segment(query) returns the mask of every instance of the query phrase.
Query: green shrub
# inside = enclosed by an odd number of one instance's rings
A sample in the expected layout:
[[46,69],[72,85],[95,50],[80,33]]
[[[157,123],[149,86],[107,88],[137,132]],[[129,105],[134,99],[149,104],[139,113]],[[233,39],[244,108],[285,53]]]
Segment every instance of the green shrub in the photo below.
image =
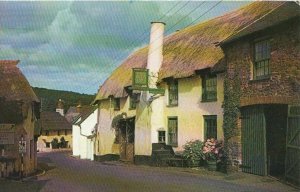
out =
[[66,148],[67,147],[67,143],[64,138],[65,137],[61,137],[60,142],[60,147],[62,148]]
[[59,143],[57,138],[55,138],[51,141],[52,149],[58,149],[59,147]]

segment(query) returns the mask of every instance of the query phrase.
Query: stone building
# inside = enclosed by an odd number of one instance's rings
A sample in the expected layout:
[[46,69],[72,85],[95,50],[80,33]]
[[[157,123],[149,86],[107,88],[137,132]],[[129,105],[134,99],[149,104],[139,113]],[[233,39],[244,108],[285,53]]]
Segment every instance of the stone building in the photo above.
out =
[[299,5],[293,2],[270,2],[272,8],[269,13],[239,31],[220,43],[226,57],[227,71],[224,90],[225,97],[224,102],[224,129],[225,137],[232,166],[240,166],[244,172],[262,175],[270,175],[278,177],[282,177],[299,182],[300,178],[300,144],[300,75],[300,10]]
[[25,176],[34,172],[37,167],[37,163],[36,144],[38,135],[37,124],[39,117],[40,104],[38,99],[22,72],[18,69],[17,65],[20,61],[10,60],[1,60],[0,63],[0,152],[0,164],[1,172],[0,177],[19,176]]

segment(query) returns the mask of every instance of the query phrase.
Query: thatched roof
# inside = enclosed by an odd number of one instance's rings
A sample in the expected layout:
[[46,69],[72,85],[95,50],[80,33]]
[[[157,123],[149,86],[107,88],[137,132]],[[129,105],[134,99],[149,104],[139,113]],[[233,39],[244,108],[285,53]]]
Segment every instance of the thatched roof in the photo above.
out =
[[[254,2],[237,10],[224,15],[196,25],[184,29],[169,36],[164,39],[163,58],[163,62],[159,74],[159,79],[160,81],[168,77],[179,78],[189,77],[194,75],[196,71],[208,68],[210,68],[214,71],[219,72],[225,69],[224,62],[223,62],[224,55],[220,47],[215,45],[237,32],[266,15],[275,10],[286,2],[275,2],[269,1],[267,2]],[[112,95],[115,97],[125,97],[127,94],[123,88],[131,85],[131,68],[146,68],[148,52],[148,46],[139,50],[134,53],[120,65],[104,83],[100,89],[96,97],[94,102],[107,98]]]
[[66,120],[64,116],[62,116],[57,112],[47,111],[43,111],[45,112],[41,112],[41,120],[40,118],[41,127],[42,131],[47,130],[59,131],[60,130],[72,130],[72,125]]
[[247,35],[252,34],[255,32],[263,30],[288,20],[292,18],[300,17],[300,7],[297,3],[293,2],[288,2],[290,3],[285,3],[280,6],[280,9],[278,8],[274,10],[268,14],[264,17],[261,18],[247,26],[241,29],[241,30],[230,36],[228,38],[221,42],[221,44],[225,44],[236,40]]
[[18,101],[33,102],[31,101],[39,102],[39,101],[29,83],[17,66],[19,62],[18,60],[0,60],[0,97],[2,97],[7,101]]

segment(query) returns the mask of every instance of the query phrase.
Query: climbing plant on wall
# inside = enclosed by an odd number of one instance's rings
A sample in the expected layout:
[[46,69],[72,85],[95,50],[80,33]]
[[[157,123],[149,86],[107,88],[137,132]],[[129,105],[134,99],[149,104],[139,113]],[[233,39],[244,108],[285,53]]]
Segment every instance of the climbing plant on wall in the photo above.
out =
[[223,111],[224,115],[223,119],[224,141],[224,150],[226,158],[228,163],[232,163],[231,154],[232,156],[232,147],[233,149],[232,143],[229,142],[230,138],[235,137],[233,136],[238,136],[239,133],[238,128],[238,121],[240,114],[240,109],[239,111],[240,106],[241,88],[241,80],[239,75],[239,71],[236,69],[231,69],[233,70],[228,70],[227,74],[225,75],[224,86],[224,94]]
[[224,135],[225,139],[229,139],[237,134],[237,121],[239,117],[240,109],[239,111],[241,91],[240,86],[241,88],[240,81],[241,83],[238,73],[235,72],[233,78],[229,78],[227,74],[225,77],[224,84],[224,101],[223,105],[224,113],[224,120],[223,124],[224,128]]

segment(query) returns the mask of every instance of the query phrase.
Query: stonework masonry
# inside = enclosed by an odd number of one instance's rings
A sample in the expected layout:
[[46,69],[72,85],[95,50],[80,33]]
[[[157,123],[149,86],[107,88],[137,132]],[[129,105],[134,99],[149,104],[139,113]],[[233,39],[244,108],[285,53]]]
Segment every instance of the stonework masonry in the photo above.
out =
[[[227,77],[229,80],[229,88],[233,86],[233,81],[240,81],[240,107],[259,104],[300,104],[300,18],[295,18],[278,25],[252,34],[222,46],[224,53],[225,51],[227,66]],[[254,42],[261,39],[269,39],[270,41],[271,55],[269,64],[271,73],[269,78],[261,80],[253,80],[253,60]],[[237,119],[236,135],[230,138],[229,145],[231,156],[232,164],[236,165],[241,162],[241,120]]]

